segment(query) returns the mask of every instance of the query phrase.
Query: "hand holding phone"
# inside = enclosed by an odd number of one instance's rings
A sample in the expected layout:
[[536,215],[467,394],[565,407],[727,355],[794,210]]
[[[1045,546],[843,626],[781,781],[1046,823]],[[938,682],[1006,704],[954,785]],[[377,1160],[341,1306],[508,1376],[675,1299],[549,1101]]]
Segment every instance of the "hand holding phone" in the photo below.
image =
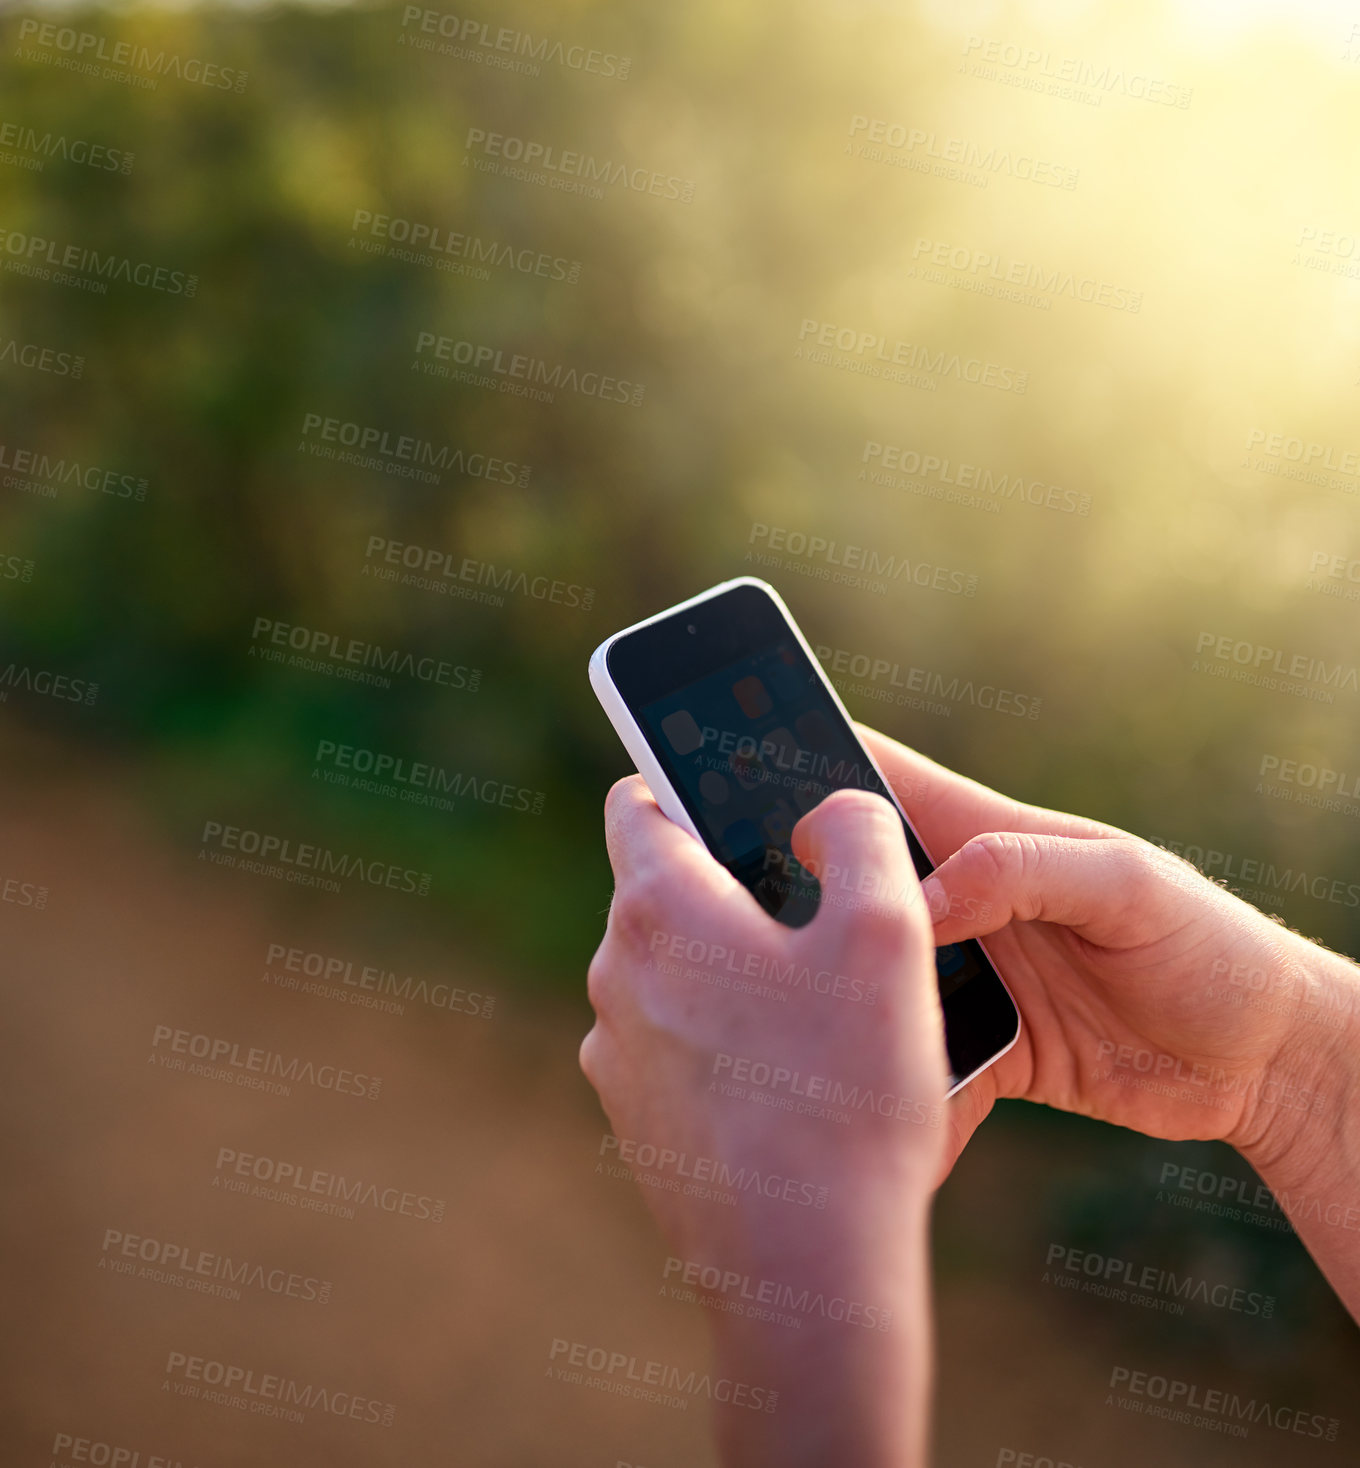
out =
[[[792,852],[791,834],[798,819],[836,789],[864,789],[893,803],[918,877],[928,876],[933,866],[881,771],[857,737],[843,705],[776,591],[753,577],[722,584],[612,636],[595,651],[590,666],[592,686],[663,813],[706,847],[777,921],[794,928],[809,923],[823,902],[862,901],[871,894],[844,890],[846,873],[810,871]],[[1016,1005],[979,942],[970,940],[936,950],[952,1093],[1010,1049],[1020,1032]]]
[[[663,815],[638,776],[616,782],[605,801],[605,832],[616,883],[607,928],[589,971],[589,994],[598,1019],[582,1043],[579,1061],[611,1121],[595,1171],[622,1181],[634,1177],[670,1248],[661,1293],[685,1301],[701,1300],[712,1333],[713,1423],[723,1463],[801,1465],[888,1463],[916,1468],[926,1462],[929,1377],[929,1209],[952,1143],[930,921],[891,805],[865,792],[836,792],[799,822],[795,843],[808,865],[881,875],[883,891],[906,894],[895,908],[882,900],[871,915],[842,908],[797,929],[775,923],[701,845]],[[774,959],[780,974],[769,983],[731,978],[718,954]],[[794,994],[781,987],[807,974],[838,975],[859,985],[860,1000],[819,986]],[[892,976],[871,1005],[864,999],[879,974]]]

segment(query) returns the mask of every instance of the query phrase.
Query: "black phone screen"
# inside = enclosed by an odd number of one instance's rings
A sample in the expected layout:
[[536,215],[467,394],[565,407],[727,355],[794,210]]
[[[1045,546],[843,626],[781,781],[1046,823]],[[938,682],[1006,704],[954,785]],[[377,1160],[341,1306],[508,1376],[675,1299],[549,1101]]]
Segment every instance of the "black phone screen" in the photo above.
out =
[[[609,651],[609,671],[709,849],[776,920],[796,928],[812,920],[821,902],[821,884],[794,857],[790,835],[799,818],[836,789],[862,788],[887,796],[885,785],[778,605],[759,584],[736,583],[730,591],[617,639]],[[937,967],[952,1068],[957,1076],[968,1075],[1014,1036],[1017,1021],[1013,1004],[976,941],[937,948]],[[905,820],[904,833],[918,876],[927,876],[933,865]]]

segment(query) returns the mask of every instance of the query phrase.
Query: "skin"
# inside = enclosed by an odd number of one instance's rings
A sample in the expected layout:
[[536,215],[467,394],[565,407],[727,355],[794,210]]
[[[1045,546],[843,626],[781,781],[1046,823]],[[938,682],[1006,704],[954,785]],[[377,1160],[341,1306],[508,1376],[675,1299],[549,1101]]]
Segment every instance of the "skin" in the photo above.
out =
[[[1286,929],[1209,881],[1183,860],[1110,826],[1012,801],[861,726],[860,731],[939,867],[918,888],[894,812],[879,796],[843,791],[822,802],[794,829],[795,854],[822,877],[826,896],[814,921],[799,931],[777,925],[699,845],[661,814],[638,776],[618,783],[606,802],[606,834],[617,886],[604,939],[589,970],[596,1019],[580,1058],[619,1136],[826,1188],[824,1208],[743,1191],[737,1206],[650,1186],[643,1191],[676,1258],[873,1306],[887,1329],[807,1317],[799,1330],[712,1308],[715,1373],[781,1393],[775,1411],[714,1407],[721,1460],[732,1465],[917,1465],[926,1462],[929,1379],[928,1218],[930,1197],[999,1096],[1022,1097],[1169,1139],[1221,1139],[1238,1148],[1268,1183],[1352,1314],[1360,1314],[1360,1115],[1353,1072],[1360,1049],[1360,969]],[[1023,1016],[1017,1045],[943,1107],[944,1126],[933,1125],[946,1085],[932,946],[982,935]],[[856,1084],[902,1101],[895,1115],[856,1110],[848,1126],[725,1095],[717,1085],[741,1059]],[[711,946],[846,979],[841,995],[795,988],[782,1003],[715,982],[733,972],[731,961],[688,962]],[[873,1005],[848,996],[854,982],[879,985]],[[711,1307],[730,1297],[699,1289]]]
[[[946,1073],[930,919],[908,860],[899,820],[885,799],[865,792],[841,792],[820,803],[794,830],[795,853],[813,869],[844,873],[848,901],[824,903],[811,923],[798,931],[777,924],[701,846],[662,815],[639,777],[616,784],[606,802],[606,834],[617,883],[605,936],[588,972],[597,1021],[581,1046],[581,1062],[620,1138],[759,1172],[774,1181],[775,1197],[745,1189],[736,1207],[649,1185],[643,1193],[677,1259],[694,1264],[874,1308],[873,1321],[889,1314],[888,1330],[808,1314],[798,1329],[712,1308],[715,1374],[780,1394],[775,1412],[716,1405],[715,1428],[724,1463],[871,1468],[924,1464],[930,1380],[928,1210],[944,1157]],[[863,1112],[848,1126],[723,1095],[721,1057],[740,1058],[873,1087],[902,1099],[909,1120]],[[873,1003],[804,986],[780,1001],[665,971],[669,942],[698,938],[733,954],[825,976],[879,983]],[[721,960],[701,971],[720,980],[729,972]],[[871,890],[866,900],[856,893],[862,875]],[[724,1293],[709,1291],[710,1306],[724,1303]],[[792,1180],[792,1202],[778,1182]]]
[[[999,1097],[1019,1097],[1172,1140],[1222,1140],[1237,1148],[1277,1195],[1303,1241],[1353,1316],[1360,1319],[1360,968],[1296,934],[1212,882],[1181,858],[1111,826],[1013,801],[861,726],[860,733],[894,787],[916,791],[907,811],[938,867],[926,884],[938,944],[983,936],[1022,1013],[1022,1031],[1014,1048],[954,1098],[945,1172]],[[1130,1083],[1151,1079],[1178,1093],[1171,1096]]]

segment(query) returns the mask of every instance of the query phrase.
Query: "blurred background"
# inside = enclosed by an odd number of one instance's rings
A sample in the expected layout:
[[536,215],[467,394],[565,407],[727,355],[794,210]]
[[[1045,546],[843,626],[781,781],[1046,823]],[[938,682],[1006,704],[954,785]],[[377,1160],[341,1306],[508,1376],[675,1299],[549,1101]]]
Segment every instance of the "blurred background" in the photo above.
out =
[[[78,1441],[188,1464],[708,1464],[703,1405],[655,1407],[545,1376],[554,1340],[701,1367],[704,1322],[661,1290],[665,1252],[630,1184],[596,1173],[604,1120],[576,1066],[587,966],[611,895],[599,805],[628,763],[585,680],[589,651],[612,631],[729,575],[761,574],[784,595],[857,717],[1012,795],[1106,820],[1178,849],[1294,928],[1351,954],[1360,942],[1357,605],[1360,601],[1359,9],[1324,3],[843,3],[523,4],[510,7],[4,8],[0,90],[0,735],[7,769],[0,915],[6,983],[5,1462],[80,1462]],[[1027,1451],[1080,1465],[1353,1461],[1356,1331],[1278,1214],[1195,1212],[1160,1186],[1172,1163],[1255,1186],[1228,1148],[1164,1143],[1011,1102],[986,1124],[938,1198],[938,1462],[984,1465]],[[1269,1322],[1201,1310],[1176,1319],[1044,1284],[1052,1240],[1222,1277],[1277,1298]],[[1334,1444],[1254,1426],[1244,1439],[1119,1411],[1107,1388],[1118,1364],[1342,1419]],[[165,1250],[183,1246],[332,1283],[328,1303],[244,1286],[236,1299],[187,1289]],[[346,1216],[283,1202],[280,1166],[365,1184]],[[309,886],[249,860],[310,844],[344,858],[346,876]],[[240,1082],[252,1046],[304,1077],[272,1091]],[[258,1411],[269,1375],[310,1394],[306,1412]],[[329,1065],[364,1078],[357,1095],[315,1079]],[[443,771],[439,801],[420,801],[419,764]]]

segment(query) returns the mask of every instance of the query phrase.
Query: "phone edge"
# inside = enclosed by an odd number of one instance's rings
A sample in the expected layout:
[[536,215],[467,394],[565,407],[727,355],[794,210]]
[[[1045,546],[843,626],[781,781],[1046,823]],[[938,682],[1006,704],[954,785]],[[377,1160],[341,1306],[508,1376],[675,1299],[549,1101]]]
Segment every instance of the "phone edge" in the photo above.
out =
[[[775,587],[750,577],[741,579],[758,582],[775,601],[815,670],[829,696],[844,718],[867,761],[879,776],[893,804],[918,842],[933,868],[938,864],[914,825],[886,775],[870,751],[855,731],[857,722],[851,715],[790,610]],[[1023,1026],[1023,1018],[1020,1008],[995,959],[981,938],[970,940],[978,943],[1011,1004],[1016,1017],[1016,1031],[1010,1041],[964,1077],[953,1079],[945,1097],[951,1097],[1004,1056],[1018,1043]]]
[[773,589],[754,577],[739,577],[723,582],[617,631],[597,646],[590,657],[588,671],[592,688],[621,741],[663,813],[707,850],[707,846],[653,752],[641,728],[618,690],[608,669],[608,652],[615,642],[628,635],[723,593],[738,584],[756,584],[773,593]]
[[[885,774],[854,729],[856,723],[778,590],[760,577],[746,576],[729,579],[614,633],[597,646],[590,656],[588,671],[592,689],[628,753],[663,813],[708,850],[706,843],[684,807],[608,671],[608,651],[617,640],[743,584],[759,586],[774,601],[807,656],[832,701],[846,721],[866,760],[879,776],[890,799],[933,866],[937,865]],[[1009,1042],[966,1076],[952,1079],[946,1097],[951,1097],[1003,1057],[1018,1043],[1023,1026],[1023,1015],[992,954],[981,939],[975,939],[1011,1003],[1016,1016],[1016,1032]]]

